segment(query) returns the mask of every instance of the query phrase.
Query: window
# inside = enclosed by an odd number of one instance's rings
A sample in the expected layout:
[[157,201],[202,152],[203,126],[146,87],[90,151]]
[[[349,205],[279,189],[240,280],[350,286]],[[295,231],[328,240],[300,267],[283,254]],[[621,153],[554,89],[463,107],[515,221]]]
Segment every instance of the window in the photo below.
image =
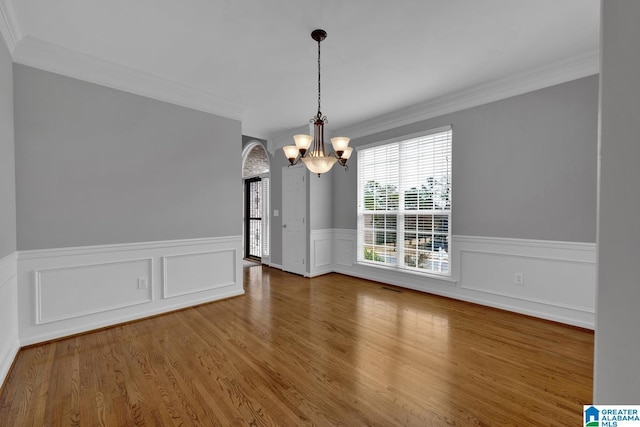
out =
[[446,127],[386,144],[363,148],[358,151],[358,261],[367,264],[440,275],[450,276],[449,252],[451,213],[451,127]]

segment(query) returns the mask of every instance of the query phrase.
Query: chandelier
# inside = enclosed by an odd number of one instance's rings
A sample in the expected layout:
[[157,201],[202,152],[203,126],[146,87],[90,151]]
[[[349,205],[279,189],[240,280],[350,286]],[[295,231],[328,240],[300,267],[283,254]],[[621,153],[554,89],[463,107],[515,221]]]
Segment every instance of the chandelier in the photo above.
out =
[[324,129],[324,125],[328,123],[327,117],[322,115],[321,110],[321,102],[320,43],[326,38],[327,34],[324,30],[316,29],[311,34],[312,39],[318,43],[318,110],[316,115],[309,120],[314,126],[313,136],[304,134],[294,135],[293,137],[295,145],[284,146],[283,148],[285,155],[290,162],[289,166],[297,164],[301,160],[310,171],[319,175],[328,172],[336,162],[348,170],[346,163],[351,155],[353,148],[348,146],[350,139],[346,137],[335,137],[330,139],[335,153],[326,154],[325,150]]

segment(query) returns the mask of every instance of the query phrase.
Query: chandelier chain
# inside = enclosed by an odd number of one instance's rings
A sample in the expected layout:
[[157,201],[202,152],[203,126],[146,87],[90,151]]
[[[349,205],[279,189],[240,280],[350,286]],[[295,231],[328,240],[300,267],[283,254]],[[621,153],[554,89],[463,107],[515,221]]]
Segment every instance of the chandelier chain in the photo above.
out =
[[318,113],[317,115],[319,119],[321,116],[321,67],[320,52],[320,48],[321,40],[318,40]]

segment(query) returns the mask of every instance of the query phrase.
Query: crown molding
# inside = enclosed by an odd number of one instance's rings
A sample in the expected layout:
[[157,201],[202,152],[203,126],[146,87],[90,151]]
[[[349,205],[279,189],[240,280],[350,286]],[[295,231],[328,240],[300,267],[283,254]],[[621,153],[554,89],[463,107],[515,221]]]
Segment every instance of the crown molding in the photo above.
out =
[[11,54],[12,54],[18,44],[24,36],[23,30],[12,0],[0,0],[0,32],[4,39]]
[[426,101],[422,103],[336,130],[337,134],[346,135],[353,139],[369,135],[469,108],[508,98],[599,73],[599,50],[595,50],[560,61],[553,64],[475,86],[469,87],[453,93]]
[[244,107],[236,103],[193,88],[118,64],[56,45],[27,35],[23,37],[13,52],[13,58],[16,63],[52,72],[92,83],[205,112],[241,121]]

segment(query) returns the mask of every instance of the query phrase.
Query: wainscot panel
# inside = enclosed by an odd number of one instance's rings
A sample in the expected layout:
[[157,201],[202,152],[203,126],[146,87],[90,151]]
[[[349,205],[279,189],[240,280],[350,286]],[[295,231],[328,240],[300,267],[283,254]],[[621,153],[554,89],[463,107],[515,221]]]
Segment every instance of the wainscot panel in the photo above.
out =
[[18,330],[18,320],[17,297],[16,252],[0,259],[0,385],[3,383],[20,348],[20,344]]
[[354,255],[356,252],[357,235],[355,230],[335,229],[334,228],[333,233],[334,240],[333,241],[333,261],[335,265],[347,267],[352,267],[354,263]]
[[155,242],[25,251],[19,253],[17,263],[17,288],[19,336],[22,345],[27,345],[166,312],[173,310],[243,294],[241,248],[241,236],[227,237]]
[[329,273],[332,271],[332,244],[333,234],[331,230],[312,230],[310,234],[310,253],[311,261],[309,264],[309,277],[313,277]]
[[[36,292],[36,324],[41,324],[84,316],[109,310],[113,310],[152,301],[152,287],[148,286],[152,273],[152,258],[140,260],[135,260],[38,270],[34,271]],[[139,283],[147,283],[143,288]],[[77,303],[82,300],[82,304]]]
[[451,246],[452,274],[450,278],[442,278],[405,273],[390,269],[381,269],[357,263],[356,250],[357,234],[355,230],[333,229],[333,271],[380,282],[508,310],[577,326],[593,329],[595,322],[596,268],[596,243],[564,242],[468,236],[453,236]]
[[239,258],[236,250],[230,248],[224,250],[167,256],[163,257],[163,298],[169,298],[211,290],[233,285],[238,282],[235,267],[235,260]]

